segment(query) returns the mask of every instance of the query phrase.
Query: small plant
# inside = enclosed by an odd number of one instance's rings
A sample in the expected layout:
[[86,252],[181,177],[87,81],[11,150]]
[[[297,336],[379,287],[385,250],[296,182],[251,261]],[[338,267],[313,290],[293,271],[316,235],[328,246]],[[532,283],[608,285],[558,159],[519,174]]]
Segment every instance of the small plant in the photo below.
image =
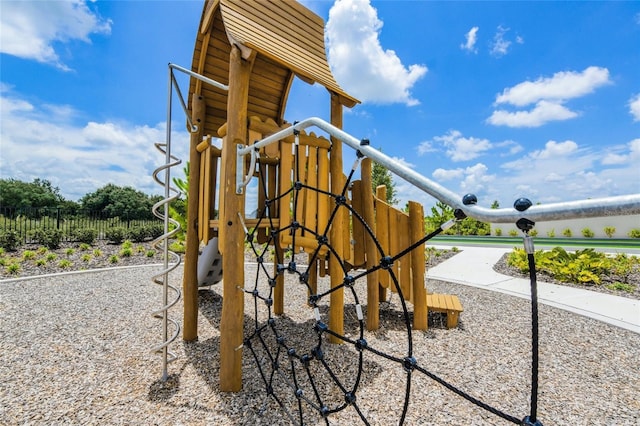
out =
[[47,261],[46,259],[42,258],[35,260],[35,265],[38,266],[42,266],[46,265]]
[[616,228],[612,226],[606,226],[604,229],[604,233],[608,236],[606,237],[612,238],[616,231]]
[[457,247],[455,246],[451,248],[451,251],[455,253],[461,252],[459,251],[461,250]]
[[22,259],[25,260],[30,260],[35,258],[36,254],[34,251],[30,250],[25,250],[22,254]]
[[629,237],[634,238],[640,238],[640,228],[635,228],[631,230],[630,230],[628,234]]
[[81,243],[79,246],[79,250],[83,251],[87,251],[91,248],[90,244],[86,243]]
[[19,273],[21,268],[20,269],[20,264],[16,263],[9,263],[5,268],[6,272],[12,275],[15,275]]
[[100,257],[104,254],[103,253],[101,250],[96,248],[96,249],[93,250],[93,256],[96,257]]
[[86,263],[90,262],[91,258],[92,258],[90,254],[86,253],[88,254],[84,254],[81,256],[81,260]]
[[132,248],[128,247],[126,248],[122,248],[119,253],[121,257],[130,257],[132,256],[133,252]]
[[78,228],[73,233],[74,239],[79,242],[90,245],[94,244],[96,240],[98,235],[98,230],[91,228]]
[[0,266],[4,266],[3,267],[8,265],[10,261],[11,260],[6,257],[0,257]]
[[567,228],[562,231],[563,236],[568,238],[572,237],[572,232],[570,228]]
[[21,245],[21,241],[19,235],[16,231],[2,231],[0,234],[0,247],[8,251],[16,251],[19,246]]
[[118,256],[114,254],[114,255],[109,256],[108,261],[110,262],[108,263],[114,264],[118,263],[120,260]]
[[529,231],[529,235],[532,237],[536,237],[538,235],[538,231],[535,229],[533,229]]
[[125,240],[122,244],[122,248],[129,249],[131,249],[133,247],[133,243],[129,240]]
[[518,234],[517,230],[513,229],[511,229],[510,231],[509,229],[508,235],[512,237],[516,237]]
[[45,258],[47,262],[51,262],[56,260],[57,259],[57,255],[54,253],[47,253],[46,257]]
[[552,228],[551,230],[547,231],[547,236],[550,238],[554,238],[555,236],[555,230]]
[[635,286],[631,284],[619,282],[613,282],[615,283],[607,284],[605,287],[611,290],[621,291],[629,293],[634,293],[635,289]]
[[502,236],[502,229],[500,228],[496,228],[494,231],[495,235],[498,236]]
[[594,233],[590,228],[583,228],[581,231],[583,237],[588,238],[593,238],[595,234]]
[[121,227],[112,227],[114,228],[107,229],[105,233],[105,237],[112,243],[115,244],[121,244],[124,240],[126,236],[126,232],[125,228]]
[[72,267],[72,263],[70,260],[66,259],[63,259],[58,262],[58,267],[62,268],[63,269],[68,269]]
[[70,256],[74,254],[75,253],[75,249],[71,248],[67,248],[65,251],[65,254],[68,256]]
[[40,255],[44,255],[45,254],[49,251],[47,247],[42,246],[37,249],[37,253]]
[[139,254],[144,253],[146,250],[144,246],[140,245],[136,247],[136,252]]
[[149,250],[147,251],[146,252],[146,257],[150,257],[148,258],[154,257],[156,252],[154,251],[156,250]]

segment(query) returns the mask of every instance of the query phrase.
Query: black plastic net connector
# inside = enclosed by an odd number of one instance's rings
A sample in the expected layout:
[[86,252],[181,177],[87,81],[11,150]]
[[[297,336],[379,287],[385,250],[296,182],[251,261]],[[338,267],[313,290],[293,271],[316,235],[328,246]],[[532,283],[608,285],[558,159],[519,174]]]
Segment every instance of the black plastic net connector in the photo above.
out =
[[288,263],[287,269],[289,273],[293,273],[297,271],[297,267],[296,262],[292,261]]
[[345,205],[347,201],[346,197],[342,195],[339,195],[335,197],[336,204],[339,205]]
[[328,330],[328,326],[324,323],[320,321],[319,321],[315,323],[314,329],[319,333],[323,333],[327,331]]
[[385,256],[381,259],[380,264],[383,269],[390,269],[393,265],[393,260],[391,256]]
[[278,336],[276,339],[277,344],[278,344],[282,346],[285,344],[285,338],[281,336]]
[[326,418],[329,416],[330,412],[329,408],[326,406],[322,406],[319,411],[321,416],[324,418]]
[[247,349],[251,349],[252,345],[252,344],[250,339],[245,339],[243,342],[244,347],[249,348]]
[[298,181],[297,180],[294,184],[294,189],[298,191],[302,189],[303,187],[303,186],[302,182]]
[[265,305],[269,307],[273,305],[273,300],[270,298],[266,298],[264,301]]
[[258,297],[259,295],[259,291],[256,289],[254,289],[251,293],[253,297]]
[[417,364],[416,358],[412,357],[405,357],[403,361],[403,367],[405,371],[410,372],[414,370]]
[[299,282],[304,284],[308,283],[309,277],[309,273],[305,271],[301,274],[300,274],[299,278]]
[[305,392],[301,389],[296,389],[295,394],[296,398],[301,399],[303,397],[304,393]]
[[357,398],[355,394],[355,393],[350,392],[346,392],[345,395],[345,401],[347,405],[351,405],[355,403]]
[[262,256],[258,256],[256,259],[256,261],[259,265],[260,264],[264,262],[264,258]]
[[464,211],[460,209],[455,209],[454,212],[454,217],[458,220],[462,220],[466,218],[467,216],[465,212],[464,214]]
[[355,342],[355,346],[357,350],[361,352],[367,348],[368,346],[368,341],[367,343],[366,339],[359,339]]
[[296,350],[293,348],[289,348],[287,352],[287,355],[290,357],[295,357],[296,355]]
[[308,367],[310,364],[313,358],[312,356],[308,354],[304,354],[300,359],[302,363],[305,367]]
[[526,233],[528,233],[535,226],[535,222],[525,218],[521,218],[516,222],[516,226],[522,231]]
[[273,387],[269,385],[267,386],[266,387],[266,391],[267,395],[272,395],[274,394]]
[[320,347],[318,346],[312,349],[312,353],[313,357],[317,360],[323,360],[324,358],[324,353]]
[[361,139],[360,144],[362,146],[369,146],[370,144],[370,140],[365,138],[363,139]]
[[514,203],[514,207],[517,211],[522,212],[526,210],[532,206],[532,202],[529,199],[525,198],[518,198]]
[[309,304],[313,306],[318,302],[319,298],[320,297],[316,294],[312,294],[314,295],[310,295],[308,301],[309,299]]
[[365,155],[359,150],[357,150],[356,153],[356,157],[359,159],[361,159],[365,157]]
[[269,285],[271,288],[275,288],[277,285],[277,280],[274,278],[270,278],[268,281]]
[[526,416],[522,421],[521,425],[524,426],[543,426],[541,422],[538,420],[532,421],[530,417],[531,416]]
[[276,320],[273,318],[269,318],[268,321],[268,325],[272,327],[274,327],[276,323]]
[[294,221],[291,222],[291,229],[296,230],[300,228],[301,226],[299,222],[294,220]]
[[277,264],[277,272],[280,273],[286,270],[288,268],[283,264]]
[[476,195],[470,193],[463,196],[462,201],[464,205],[473,205],[477,204],[478,200]]
[[317,242],[318,240],[319,244],[324,245],[328,244],[328,240],[327,236],[323,235],[319,235],[317,238]]
[[344,278],[343,283],[346,287],[351,287],[353,286],[355,282],[355,278],[354,277],[350,275],[346,275]]

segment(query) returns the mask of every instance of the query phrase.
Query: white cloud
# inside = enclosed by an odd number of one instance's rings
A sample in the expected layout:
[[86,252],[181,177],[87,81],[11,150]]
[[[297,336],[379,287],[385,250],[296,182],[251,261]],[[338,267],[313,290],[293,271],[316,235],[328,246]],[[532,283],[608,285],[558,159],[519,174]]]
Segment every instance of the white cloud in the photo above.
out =
[[633,116],[634,121],[640,121],[640,94],[637,94],[631,98],[628,103],[631,115]]
[[502,125],[510,127],[538,127],[552,121],[561,121],[576,118],[579,114],[563,105],[566,101],[592,93],[599,87],[611,83],[608,69],[592,66],[581,72],[559,72],[548,78],[541,77],[534,81],[526,81],[509,88],[504,89],[502,93],[496,96],[496,104],[508,104],[519,107],[535,104],[532,109],[512,111],[501,109],[495,110],[486,122],[495,125]]
[[496,97],[496,104],[507,103],[516,106],[525,106],[543,100],[560,102],[590,94],[603,85],[610,84],[608,69],[594,66],[590,66],[581,72],[557,72],[551,77],[545,78],[541,77],[534,81],[526,81],[510,88],[504,89],[502,93]]
[[470,192],[474,193],[485,190],[488,183],[495,181],[496,176],[488,173],[488,167],[482,163],[478,163],[474,165],[464,168],[447,169],[439,168],[434,171],[432,175],[435,180],[442,181],[448,181],[457,180],[459,183],[459,190],[466,192]]
[[464,170],[461,168],[452,169],[448,169],[437,168],[432,174],[433,178],[440,181],[447,181],[455,179],[460,179],[464,174]]
[[0,25],[3,29],[0,33],[0,52],[16,56],[21,58],[35,60],[39,62],[52,64],[63,70],[69,70],[69,67],[62,62],[54,47],[57,42],[65,43],[74,40],[90,43],[89,35],[95,33],[110,34],[112,21],[103,19],[88,7],[85,1],[77,0],[70,1],[12,1],[2,2],[2,12],[0,16]]
[[526,111],[518,111],[512,112],[504,110],[495,110],[487,121],[491,124],[496,125],[504,125],[510,127],[538,127],[550,121],[558,121],[570,119],[579,115],[560,104],[547,101],[539,101],[532,110]]
[[326,28],[326,41],[328,52],[328,59],[336,79],[345,90],[363,101],[381,104],[402,103],[412,106],[420,103],[411,96],[411,89],[415,83],[427,73],[427,66],[415,64],[405,67],[394,50],[383,50],[378,35],[384,23],[378,19],[377,10],[370,5],[369,0],[337,0],[330,10]]
[[477,41],[477,34],[479,27],[475,26],[468,31],[465,35],[465,42],[460,45],[460,49],[475,53],[477,53],[477,49],[475,45]]
[[500,25],[497,28],[496,34],[494,36],[493,42],[490,49],[490,53],[492,56],[499,57],[506,55],[511,44],[511,41],[505,39],[505,35],[509,30],[509,28],[505,28]]
[[[454,161],[467,161],[476,158],[492,147],[492,144],[488,141],[490,140],[471,137],[468,138],[463,136],[461,132],[456,130],[450,130],[447,134],[434,137],[433,141],[440,143],[446,148],[446,154]],[[425,143],[424,141],[418,148],[420,154],[424,152],[424,148],[420,149]]]
[[[624,165],[632,163],[640,163],[640,138],[636,138],[630,142],[624,147],[620,149],[610,148],[610,150],[614,150],[619,152],[608,152],[603,158],[601,162],[604,165]],[[640,173],[640,164],[636,164],[638,168],[638,173]]]
[[[69,117],[74,111],[66,106],[40,105],[34,102],[28,102],[7,90],[3,90],[0,108],[2,151],[0,158],[0,177],[31,181],[35,178],[47,179],[60,189],[64,197],[74,200],[109,183],[124,186],[132,186],[148,194],[162,193],[163,189],[150,177],[154,169],[164,162],[164,155],[155,149],[154,143],[164,141],[166,130],[165,123],[160,123],[153,126],[123,124],[108,122],[103,123],[91,122],[78,126],[71,124],[77,116]],[[173,136],[173,152],[185,162],[188,158],[187,150],[189,137],[184,131],[174,131]],[[172,172],[182,176],[182,165]],[[51,110],[63,111],[63,114],[50,114]],[[175,126],[176,130],[184,126]]]

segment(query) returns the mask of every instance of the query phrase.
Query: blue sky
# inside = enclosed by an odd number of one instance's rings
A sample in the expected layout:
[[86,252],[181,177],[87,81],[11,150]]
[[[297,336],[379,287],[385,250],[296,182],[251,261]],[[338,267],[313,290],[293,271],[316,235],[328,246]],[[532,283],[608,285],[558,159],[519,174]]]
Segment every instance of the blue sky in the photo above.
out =
[[[454,2],[341,0],[303,2],[326,21],[326,46],[330,65],[340,86],[364,102],[344,114],[344,129],[358,139],[369,138],[372,145],[456,193],[474,193],[485,208],[497,199],[504,208],[522,195],[540,203],[640,193],[640,2]],[[189,68],[202,7],[202,1],[20,2],[0,1],[0,177],[30,181],[36,177],[50,180],[68,198],[74,200],[106,184],[131,185],[147,193],[161,193],[161,188],[151,180],[152,171],[164,160],[152,145],[165,139],[168,61]],[[289,122],[315,116],[329,120],[329,98],[325,89],[298,81],[294,84],[285,115]],[[188,139],[179,109],[174,109],[174,151],[186,161]],[[411,198],[431,206],[435,200],[399,180],[396,184],[401,205]]]

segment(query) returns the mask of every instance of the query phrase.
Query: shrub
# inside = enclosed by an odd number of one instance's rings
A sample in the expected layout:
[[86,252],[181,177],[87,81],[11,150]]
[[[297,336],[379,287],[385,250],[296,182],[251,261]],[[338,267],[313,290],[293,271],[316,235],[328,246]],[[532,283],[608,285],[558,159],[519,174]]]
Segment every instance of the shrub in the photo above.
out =
[[159,224],[155,224],[153,225],[148,225],[146,226],[146,230],[148,237],[155,240],[164,234],[164,225]]
[[124,248],[124,246],[120,251],[119,253],[121,257],[131,257],[133,253],[132,248],[126,247],[128,248]]
[[615,233],[616,229],[616,228],[612,226],[608,226],[604,228],[604,233],[610,238],[612,238]]
[[86,243],[82,243],[79,245],[79,249],[82,251],[86,251],[90,249],[91,248],[90,244]]
[[105,235],[105,236],[111,243],[115,244],[119,244],[123,242],[126,236],[126,232],[125,228],[121,227],[114,227],[106,230]]
[[81,256],[81,260],[86,263],[88,263],[91,259],[91,255],[87,253],[88,254],[84,254]]
[[149,250],[146,252],[146,256],[151,258],[152,257],[155,255],[155,250]]
[[68,256],[70,256],[74,254],[75,253],[75,249],[71,248],[67,248],[65,251],[65,254]]
[[144,226],[136,226],[138,227],[133,227],[129,229],[126,237],[135,242],[144,242],[149,236],[149,231],[148,227]]
[[59,249],[60,245],[63,235],[63,231],[58,229],[44,229],[40,228],[33,231],[32,234],[33,239],[38,243],[50,249]]
[[550,239],[551,238],[555,237],[555,231],[556,230],[552,229],[548,231],[547,230],[547,235]]
[[514,229],[510,229],[512,230],[509,230],[508,235],[512,237],[516,237],[518,235],[518,231]]
[[57,255],[54,253],[48,253],[45,258],[46,261],[49,262],[53,261],[57,259]]
[[594,232],[589,228],[583,228],[581,231],[583,237],[588,238],[593,238],[594,236]]
[[35,265],[38,266],[42,266],[46,265],[47,261],[48,260],[44,259],[40,258],[35,261]]
[[96,257],[100,257],[104,254],[103,253],[100,249],[94,249],[93,252],[93,256]]
[[111,255],[108,260],[111,264],[115,264],[119,262],[119,259],[117,255]]
[[74,230],[73,234],[75,241],[86,244],[90,245],[94,244],[97,238],[98,234],[97,230],[90,228],[81,228]]
[[640,228],[635,228],[630,231],[629,230],[628,236],[632,238],[640,238]]
[[0,234],[0,247],[8,251],[16,251],[21,244],[21,241],[19,235],[16,231],[2,231]]
[[538,235],[538,231],[535,229],[533,229],[529,231],[529,235],[532,237],[536,237]]
[[564,236],[568,238],[572,237],[572,232],[570,228],[567,228],[562,231],[563,236]]
[[496,236],[502,236],[502,229],[500,228],[496,228],[495,231],[494,230]]

